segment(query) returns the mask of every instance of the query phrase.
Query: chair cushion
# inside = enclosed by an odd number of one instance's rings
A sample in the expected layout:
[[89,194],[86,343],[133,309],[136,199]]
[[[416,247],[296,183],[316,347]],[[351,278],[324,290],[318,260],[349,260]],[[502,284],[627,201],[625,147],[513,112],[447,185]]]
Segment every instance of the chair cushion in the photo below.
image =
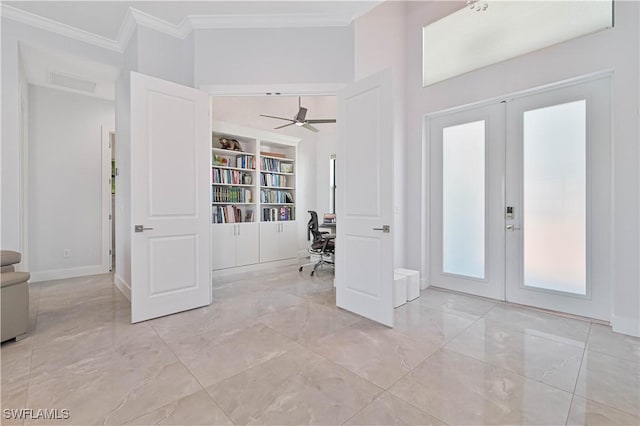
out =
[[21,261],[21,254],[17,252],[8,250],[1,250],[0,252],[1,266],[5,266],[20,263]]
[[0,274],[0,283],[3,288],[21,283],[26,282],[30,279],[30,274],[27,272],[9,272]]
[[[325,240],[322,240],[315,242],[310,247],[314,250],[322,250],[324,246],[325,242]],[[326,247],[325,251],[333,251],[335,248],[335,244],[333,240],[329,240]]]

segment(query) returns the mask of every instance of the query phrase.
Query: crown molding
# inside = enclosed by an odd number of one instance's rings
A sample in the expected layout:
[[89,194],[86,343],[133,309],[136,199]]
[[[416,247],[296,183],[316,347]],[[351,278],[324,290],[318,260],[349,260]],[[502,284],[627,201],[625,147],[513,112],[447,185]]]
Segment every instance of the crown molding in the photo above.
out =
[[246,15],[190,15],[184,20],[188,20],[192,29],[248,28],[290,28],[313,27],[335,27],[348,26],[352,19],[329,14],[284,14],[262,15]]
[[114,40],[52,20],[2,3],[1,13],[2,17],[57,34],[83,42],[114,51],[121,52],[122,50],[119,44]]
[[129,7],[119,29],[118,34],[115,40],[80,29],[10,6],[2,4],[2,17],[93,45],[118,52],[124,51],[137,26],[142,26],[179,39],[186,39],[195,29],[266,28],[339,27],[350,25],[353,19],[349,17],[342,17],[330,14],[288,14],[266,15],[188,15],[177,25],[171,23],[134,8]]

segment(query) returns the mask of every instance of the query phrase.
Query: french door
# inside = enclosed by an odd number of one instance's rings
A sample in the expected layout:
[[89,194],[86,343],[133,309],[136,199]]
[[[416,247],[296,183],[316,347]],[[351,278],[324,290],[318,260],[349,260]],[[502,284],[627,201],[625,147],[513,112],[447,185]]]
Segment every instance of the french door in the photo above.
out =
[[511,302],[605,320],[609,320],[610,241],[610,81],[609,77],[512,98],[499,103],[434,117],[430,121],[431,167],[431,283],[436,286]]

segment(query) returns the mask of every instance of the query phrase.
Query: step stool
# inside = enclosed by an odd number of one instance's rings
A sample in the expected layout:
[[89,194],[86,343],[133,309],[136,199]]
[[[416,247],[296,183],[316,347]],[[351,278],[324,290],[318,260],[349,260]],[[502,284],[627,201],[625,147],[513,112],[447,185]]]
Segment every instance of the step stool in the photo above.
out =
[[419,271],[402,268],[396,268],[394,273],[403,275],[407,277],[407,286],[406,295],[407,301],[412,301],[420,296],[420,275]]

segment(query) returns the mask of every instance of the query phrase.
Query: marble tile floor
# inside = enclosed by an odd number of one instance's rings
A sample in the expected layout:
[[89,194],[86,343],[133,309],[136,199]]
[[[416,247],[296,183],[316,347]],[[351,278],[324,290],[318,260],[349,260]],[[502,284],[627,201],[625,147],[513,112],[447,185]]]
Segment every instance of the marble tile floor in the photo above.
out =
[[[41,283],[31,285],[30,335],[22,341],[4,343],[0,349],[2,424],[250,425],[341,425],[433,425],[528,424],[551,425],[638,425],[640,421],[640,339],[615,334],[606,326],[429,288],[416,300],[396,309],[396,328],[390,329],[336,308],[331,272],[320,272],[315,278],[292,267],[290,271],[271,271],[239,275],[215,280],[213,305],[133,325],[129,323],[129,302],[113,287],[110,274]],[[5,409],[69,409],[69,419],[6,419]]]

